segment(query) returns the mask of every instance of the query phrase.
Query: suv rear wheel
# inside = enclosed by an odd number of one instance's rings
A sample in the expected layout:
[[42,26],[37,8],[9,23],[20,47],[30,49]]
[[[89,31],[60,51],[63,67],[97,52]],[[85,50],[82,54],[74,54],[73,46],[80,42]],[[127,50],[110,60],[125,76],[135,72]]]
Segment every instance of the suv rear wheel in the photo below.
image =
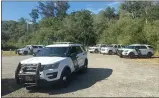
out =
[[88,60],[86,59],[83,67],[80,71],[80,72],[85,73],[87,72],[88,66]]
[[111,55],[113,54],[112,50],[109,50],[108,54]]
[[147,57],[150,58],[152,57],[152,53],[150,52],[148,52]]
[[95,49],[95,53],[98,53],[98,51],[99,50]]

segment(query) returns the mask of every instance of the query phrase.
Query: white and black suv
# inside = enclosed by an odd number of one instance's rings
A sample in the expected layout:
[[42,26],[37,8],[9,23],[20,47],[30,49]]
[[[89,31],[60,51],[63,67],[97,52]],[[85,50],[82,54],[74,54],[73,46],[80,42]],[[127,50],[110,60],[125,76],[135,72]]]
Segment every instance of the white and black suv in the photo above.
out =
[[17,54],[22,55],[26,55],[32,53],[30,52],[35,53],[36,53],[40,51],[44,46],[42,45],[26,45],[24,48],[18,49],[16,51]]
[[152,46],[144,44],[134,44],[130,45],[123,49],[121,55],[120,53],[120,57],[128,57],[132,58],[137,57],[149,57],[149,58],[153,56],[154,54],[154,50]]
[[113,54],[117,54],[117,50],[124,47],[123,45],[119,44],[112,44],[110,45],[105,46],[107,47],[102,47],[101,50],[102,55],[103,54],[107,54],[112,55]]
[[101,48],[104,47],[108,46],[105,44],[98,44],[94,46],[88,48],[88,51],[91,53],[97,53],[101,52]]
[[60,83],[60,86],[65,87],[69,84],[70,77],[73,72],[78,72],[76,71],[85,72],[83,73],[87,72],[88,59],[87,58],[87,53],[83,47],[82,45],[78,44],[65,43],[63,44],[57,44],[49,45],[44,48],[33,57],[19,62],[19,64],[15,72],[15,77],[16,83],[20,85],[24,85],[26,88],[27,89],[34,87],[44,86],[52,84]]

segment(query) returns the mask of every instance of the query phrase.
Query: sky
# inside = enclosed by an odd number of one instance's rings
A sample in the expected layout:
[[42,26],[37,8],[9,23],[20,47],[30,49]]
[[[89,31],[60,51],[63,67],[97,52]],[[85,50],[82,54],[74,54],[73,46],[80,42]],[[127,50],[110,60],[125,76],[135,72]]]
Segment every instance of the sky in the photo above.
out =
[[[29,15],[29,14],[33,8],[37,8],[38,4],[39,3],[31,1],[29,2],[20,1],[15,2],[14,0],[14,2],[8,1],[2,1],[2,20],[14,20],[16,21],[22,17],[26,19],[31,19]],[[89,2],[83,1],[85,2],[80,1],[82,2],[69,2],[70,7],[67,12],[67,13],[71,13],[71,12],[80,10],[85,9],[89,10],[94,13],[96,14],[100,11],[105,9],[108,6],[113,7],[117,10],[120,4],[120,2],[110,2],[106,1],[100,2]]]

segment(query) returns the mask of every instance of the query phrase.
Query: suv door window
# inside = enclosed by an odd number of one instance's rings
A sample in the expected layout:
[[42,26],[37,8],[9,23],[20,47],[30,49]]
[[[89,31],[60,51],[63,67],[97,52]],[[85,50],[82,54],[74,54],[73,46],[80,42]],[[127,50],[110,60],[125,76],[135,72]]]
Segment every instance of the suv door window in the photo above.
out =
[[72,48],[71,46],[70,53],[71,54],[75,53],[76,54],[77,53],[76,49],[77,48],[73,46]]
[[40,48],[44,48],[42,46],[38,46]]
[[145,46],[141,46],[140,49],[147,49],[147,47]]
[[86,51],[85,47],[83,46],[80,47],[84,50],[82,51]]
[[113,46],[116,48],[117,48],[117,45]]
[[119,46],[118,44],[118,48],[121,48],[120,44]]
[[135,48],[140,49],[141,49],[140,46],[135,46]]
[[78,54],[83,52],[80,46],[76,46],[77,55]]

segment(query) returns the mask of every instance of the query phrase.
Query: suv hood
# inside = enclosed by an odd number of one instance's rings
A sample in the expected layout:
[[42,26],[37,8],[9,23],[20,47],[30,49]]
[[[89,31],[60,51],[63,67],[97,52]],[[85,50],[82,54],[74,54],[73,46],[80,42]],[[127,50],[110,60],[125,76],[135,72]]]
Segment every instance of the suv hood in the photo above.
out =
[[45,65],[49,64],[53,64],[62,60],[66,59],[66,57],[34,57],[21,61],[21,64],[33,64],[42,63],[40,64],[44,65],[47,64]]
[[97,48],[94,46],[92,47],[88,47],[91,48]]
[[102,47],[102,49],[112,49],[114,47]]
[[21,49],[16,49],[19,50],[24,50],[26,48],[19,48]]

